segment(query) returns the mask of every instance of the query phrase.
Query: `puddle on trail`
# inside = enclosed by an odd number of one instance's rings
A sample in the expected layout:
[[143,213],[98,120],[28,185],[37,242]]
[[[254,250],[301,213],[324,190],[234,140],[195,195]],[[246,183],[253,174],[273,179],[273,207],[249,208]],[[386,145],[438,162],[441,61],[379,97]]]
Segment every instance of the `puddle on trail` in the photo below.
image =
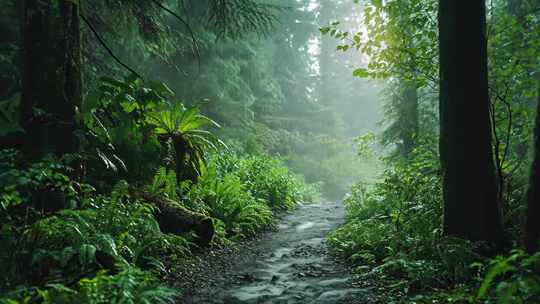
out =
[[279,225],[279,231],[270,233],[254,244],[260,249],[260,254],[254,257],[248,262],[233,266],[231,273],[221,274],[227,279],[217,280],[215,285],[195,292],[190,302],[195,304],[228,303],[288,303],[373,303],[370,299],[371,292],[365,289],[353,288],[350,275],[344,267],[334,261],[328,253],[325,242],[325,236],[331,231],[337,228],[344,221],[344,209],[341,204],[324,202],[299,206],[295,212],[284,217]]

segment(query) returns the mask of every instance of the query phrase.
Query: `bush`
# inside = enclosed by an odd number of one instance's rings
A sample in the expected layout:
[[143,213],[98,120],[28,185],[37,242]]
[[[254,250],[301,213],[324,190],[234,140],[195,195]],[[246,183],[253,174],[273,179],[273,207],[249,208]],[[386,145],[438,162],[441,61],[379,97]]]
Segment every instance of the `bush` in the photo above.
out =
[[[345,200],[347,212],[347,223],[329,236],[328,241],[335,252],[355,266],[358,275],[368,281],[378,281],[398,302],[409,303],[540,303],[540,254],[530,255],[518,250],[491,259],[481,254],[486,251],[483,244],[442,235],[442,198],[440,177],[438,173],[437,155],[421,144],[407,161],[396,159],[389,161],[380,181],[372,186],[361,183],[354,184]],[[512,194],[510,204],[517,205],[516,198]],[[516,217],[509,220],[516,223]],[[521,197],[519,190],[515,195]]]
[[232,173],[226,173],[220,178],[217,176],[215,164],[210,164],[208,170],[190,190],[188,196],[191,201],[202,200],[205,205],[206,213],[222,222],[227,236],[250,236],[270,225],[273,218],[273,213],[265,202],[259,199],[254,198],[237,176]]
[[498,256],[489,262],[489,269],[486,273],[476,297],[477,300],[482,300],[488,298],[497,299],[497,303],[505,304],[516,303],[540,303],[540,253],[532,254],[527,254],[521,250],[514,250],[507,256]]
[[187,187],[187,194],[184,204],[190,208],[207,214],[219,220],[226,236],[245,237],[272,226],[275,211],[291,210],[296,203],[315,199],[319,195],[316,186],[307,184],[299,177],[294,175],[277,159],[267,155],[239,157],[233,153],[213,154],[208,165],[208,170],[201,177],[198,183]]
[[[79,162],[82,157],[67,155],[60,159],[50,156],[26,166],[15,150],[0,152],[0,185],[2,189],[0,200],[0,241],[4,247],[0,254],[0,271],[5,274],[0,281],[0,290],[4,297],[2,302],[15,303],[23,302],[70,303],[75,301],[85,303],[166,303],[172,301],[176,292],[158,284],[157,277],[166,275],[165,263],[169,264],[189,254],[190,243],[183,237],[162,233],[154,216],[155,206],[130,196],[130,185],[121,179],[115,186],[107,185],[111,192],[98,194],[94,187],[72,179],[76,175],[71,165]],[[307,184],[299,177],[294,175],[278,160],[269,156],[253,156],[242,158],[232,154],[224,153],[209,158],[207,169],[195,184],[189,181],[178,182],[174,171],[163,167],[158,168],[151,183],[145,187],[146,191],[178,202],[195,211],[207,214],[215,219],[216,233],[222,240],[250,236],[273,225],[274,212],[292,209],[297,202],[313,199],[317,194],[316,187]],[[57,198],[64,205],[49,209],[50,202]]]
[[251,156],[242,160],[239,165],[238,176],[242,182],[255,198],[267,202],[272,209],[277,210],[291,210],[296,203],[307,200],[315,199],[317,191],[307,185],[303,180],[292,174],[278,159],[264,155],[259,156]]
[[[354,185],[345,200],[348,217],[346,224],[328,237],[329,243],[334,251],[355,265],[360,276],[381,281],[393,294],[411,296],[428,293],[434,290],[444,290],[451,286],[455,287],[463,283],[474,283],[479,277],[478,270],[469,266],[482,258],[476,253],[477,245],[467,241],[442,236],[441,230],[442,208],[442,189],[437,167],[437,156],[428,150],[422,151],[418,148],[407,162],[396,160],[389,161],[380,181],[372,186],[360,183]],[[456,301],[464,299],[460,296]]]
[[75,286],[69,287],[60,283],[47,284],[44,288],[34,287],[24,287],[10,293],[3,299],[0,298],[1,303],[15,304],[18,303],[33,303],[38,302],[48,304],[76,303],[93,304],[105,304],[109,303],[113,304],[137,304],[156,303],[161,304],[174,303],[175,298],[179,296],[178,292],[172,289],[162,286],[150,272],[146,272],[132,266],[124,265],[115,275],[110,275],[103,271],[98,272],[93,278],[84,278],[78,281]]
[[[131,198],[128,194],[128,183],[119,182],[109,195],[97,195],[91,186],[74,181],[69,176],[73,171],[67,161],[48,157],[32,164],[26,170],[17,160],[17,153],[10,151],[1,151],[0,166],[5,169],[0,176],[0,184],[2,188],[0,241],[3,247],[0,253],[0,270],[4,274],[0,283],[0,290],[15,303],[22,301],[53,303],[72,303],[74,298],[85,303],[131,302],[130,291],[139,292],[135,298],[162,299],[172,299],[172,292],[156,283],[153,273],[165,271],[160,258],[166,254],[172,257],[189,254],[187,241],[181,237],[162,234],[153,216],[153,206]],[[67,206],[57,211],[48,211],[45,207],[51,201],[43,200],[43,193],[53,193],[67,202]],[[122,294],[119,289],[113,299],[103,288],[113,288],[117,284],[128,283],[133,287]],[[100,283],[94,287],[100,290],[100,298],[84,298],[91,282]],[[153,272],[143,272],[142,268]]]
[[174,200],[178,199],[184,206],[196,212],[203,213],[216,219],[217,235],[225,237],[242,237],[251,236],[264,229],[272,226],[274,217],[274,211],[291,210],[297,202],[310,201],[318,199],[318,191],[316,185],[307,184],[302,178],[291,173],[278,159],[265,155],[240,157],[233,153],[225,151],[211,156],[206,169],[195,184],[185,181],[178,184],[174,172],[165,168],[159,168],[148,190],[154,194],[164,196]]

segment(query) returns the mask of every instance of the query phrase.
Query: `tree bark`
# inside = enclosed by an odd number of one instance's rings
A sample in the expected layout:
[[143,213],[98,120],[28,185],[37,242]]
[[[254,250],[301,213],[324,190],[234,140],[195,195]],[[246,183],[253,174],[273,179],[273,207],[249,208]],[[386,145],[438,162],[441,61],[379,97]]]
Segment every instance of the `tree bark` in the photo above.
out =
[[524,241],[527,251],[532,252],[538,251],[540,244],[540,81],[539,83],[539,87],[534,136],[534,157],[530,173],[529,186],[527,196],[528,199],[527,204],[527,215],[525,227],[525,237]]
[[54,153],[58,155],[77,152],[79,148],[79,142],[76,132],[78,128],[76,114],[82,103],[82,86],[80,44],[80,35],[78,7],[75,2],[65,0],[53,1],[25,0],[23,6],[23,55],[21,120],[20,124],[27,131],[23,151],[31,158],[38,158],[48,153]]
[[489,114],[490,105],[488,91],[486,16],[485,0],[468,1],[466,5],[462,2],[453,0],[439,0],[440,96],[440,152],[443,177],[444,215],[443,228],[445,234],[498,244],[502,243],[503,235],[500,206],[497,197],[497,190],[493,159],[491,125]]
[[175,152],[175,169],[178,182],[179,181],[189,180],[195,183],[197,182],[199,175],[193,166],[197,166],[197,160],[191,159],[192,155],[187,150],[194,150],[194,147],[190,146],[190,143],[181,136],[183,135],[177,135],[172,137],[172,141]]

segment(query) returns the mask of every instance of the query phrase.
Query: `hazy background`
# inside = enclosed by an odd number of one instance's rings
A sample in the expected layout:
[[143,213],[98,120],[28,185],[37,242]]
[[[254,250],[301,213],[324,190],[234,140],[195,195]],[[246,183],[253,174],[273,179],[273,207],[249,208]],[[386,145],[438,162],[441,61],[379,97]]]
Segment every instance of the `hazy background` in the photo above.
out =
[[[203,111],[224,127],[217,132],[234,149],[249,153],[265,152],[280,156],[294,171],[303,175],[311,182],[321,182],[323,192],[329,198],[340,199],[352,181],[371,178],[375,169],[373,162],[357,157],[354,142],[355,137],[372,131],[377,132],[382,110],[381,85],[353,76],[352,72],[355,68],[366,65],[367,58],[355,49],[344,52],[336,50],[337,39],[321,35],[319,28],[337,20],[341,21],[340,28],[356,32],[362,29],[360,19],[362,7],[350,0],[275,0],[270,11],[275,18],[272,27],[249,28],[249,21],[235,22],[234,16],[218,24],[209,21],[207,1],[182,0],[170,0],[165,4],[183,19],[189,27],[164,10],[149,11],[139,17],[136,7],[131,11],[125,7],[126,17],[119,16],[117,11],[111,11],[109,1],[93,1],[91,6],[84,3],[81,9],[108,47],[120,59],[148,81],[165,82],[176,94],[178,99],[188,104],[203,102]],[[1,19],[2,37],[8,37],[0,45],[0,65],[6,67],[6,73],[1,74],[2,86],[7,85],[9,89],[0,98],[10,100],[18,100],[20,88],[20,77],[14,67],[21,62],[18,5],[16,1],[5,1]],[[81,24],[85,97],[96,92],[100,83],[99,78],[106,75],[120,79],[130,73],[115,61],[86,25]]]
[[[281,157],[295,172],[303,174],[309,182],[321,182],[324,195],[332,199],[341,199],[351,182],[363,179],[370,180],[376,170],[374,161],[357,157],[354,142],[355,137],[370,132],[377,132],[382,110],[382,103],[379,99],[381,86],[373,82],[352,76],[353,69],[366,64],[367,58],[357,51],[342,52],[336,50],[337,39],[321,35],[318,28],[337,20],[341,20],[341,28],[350,27],[351,31],[361,31],[359,19],[361,6],[350,1],[303,0],[297,1],[275,1],[277,5],[285,7],[276,14],[279,20],[271,34],[262,36],[253,34],[222,38],[200,26],[193,25],[199,48],[198,58],[191,50],[175,52],[167,61],[157,57],[143,66],[154,78],[165,82],[177,93],[179,98],[189,103],[204,100],[204,111],[224,127],[220,132],[230,145],[249,153],[257,153],[263,150]],[[132,64],[138,65],[135,57]]]

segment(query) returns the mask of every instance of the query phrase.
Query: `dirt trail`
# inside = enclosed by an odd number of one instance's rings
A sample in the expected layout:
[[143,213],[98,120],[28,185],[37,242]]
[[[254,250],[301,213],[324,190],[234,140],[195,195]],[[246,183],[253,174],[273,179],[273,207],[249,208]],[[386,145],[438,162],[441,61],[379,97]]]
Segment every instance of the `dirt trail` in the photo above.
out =
[[278,231],[266,234],[260,239],[249,244],[251,253],[244,257],[234,259],[226,269],[221,269],[210,276],[210,282],[201,288],[195,289],[194,293],[185,300],[186,303],[204,304],[219,303],[273,303],[375,303],[373,292],[367,289],[353,286],[351,276],[347,269],[331,257],[325,243],[325,236],[344,222],[344,209],[341,203],[320,203],[300,205],[294,213],[286,215],[280,222]]

